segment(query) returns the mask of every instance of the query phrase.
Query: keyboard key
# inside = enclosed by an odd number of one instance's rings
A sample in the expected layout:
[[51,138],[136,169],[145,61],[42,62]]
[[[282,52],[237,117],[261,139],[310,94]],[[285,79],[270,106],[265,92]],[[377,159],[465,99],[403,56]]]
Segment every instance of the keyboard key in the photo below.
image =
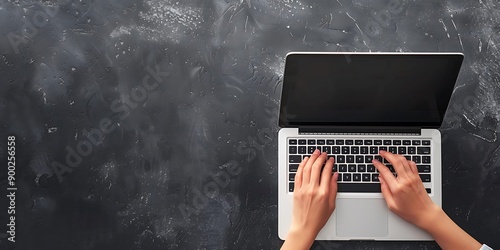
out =
[[402,146],[398,147],[398,154],[404,155],[405,153],[406,155],[407,150],[406,152],[406,147]]
[[289,155],[289,163],[298,163],[302,162],[302,157],[299,155]]
[[374,140],[374,145],[382,145],[382,140]]
[[295,139],[290,139],[289,142],[290,145],[296,145],[297,144],[297,140]]
[[307,141],[309,145],[316,145],[316,140],[312,139],[310,139]]
[[337,140],[335,141],[336,145],[344,145],[344,140]]
[[375,155],[377,156],[374,156],[374,159],[378,160],[379,162],[383,162],[383,158],[379,155]]
[[359,154],[359,147],[358,146],[354,146],[352,147],[351,148],[351,153],[354,154]]
[[373,143],[373,141],[371,140],[364,140],[364,145],[372,145]]
[[299,168],[299,164],[289,164],[289,172],[297,172],[298,166]]
[[354,144],[353,140],[345,140],[346,145],[353,145]]
[[341,163],[345,163],[345,156],[343,155],[338,155],[336,158],[336,162]]
[[427,193],[431,193],[431,189],[429,188],[425,188]]
[[332,154],[340,154],[340,147],[338,146],[333,146],[332,149]]
[[352,155],[347,155],[346,158],[346,162],[349,163],[354,163],[354,156]]
[[394,172],[395,172],[395,170],[393,166],[388,164],[389,165],[386,165],[389,170],[389,171]]
[[392,146],[391,147],[390,146],[388,150],[390,150],[388,151],[394,154],[397,154],[397,147]]
[[430,145],[431,143],[431,141],[429,140],[423,140],[422,143],[422,145]]
[[295,177],[296,173],[290,173],[289,176],[289,181],[294,181],[295,179]]
[[372,164],[368,164],[367,167],[367,172],[375,172],[376,169],[374,165]]
[[419,174],[421,179],[422,179],[422,182],[430,182],[431,180],[431,175],[429,174]]
[[371,147],[370,148],[370,154],[378,154],[379,152],[378,147],[374,146],[373,146]]
[[361,155],[356,155],[356,163],[364,163],[365,157]]
[[328,145],[335,145],[335,141],[333,140],[327,140],[326,143]]
[[409,140],[403,140],[403,145],[411,145],[411,141]]
[[322,152],[326,152],[327,154],[331,154],[331,147],[329,146],[323,146],[322,148]]
[[339,172],[347,172],[348,168],[347,170],[347,165],[345,164],[340,164],[339,167]]
[[430,147],[417,147],[417,153],[420,154],[430,154]]
[[[380,150],[387,151],[388,151],[388,148],[385,146],[380,146],[379,148],[379,152]],[[377,153],[378,153],[378,152],[377,151]]]
[[421,173],[430,173],[430,165],[417,165],[418,172]]
[[298,140],[299,145],[306,145],[307,144],[305,139],[302,139]]
[[297,146],[289,146],[289,154],[297,154]]
[[422,163],[425,163],[430,164],[430,156],[422,156]]
[[325,140],[317,140],[317,145],[325,145],[326,144]]
[[337,164],[334,164],[332,170],[332,172],[337,172]]
[[420,140],[412,140],[412,145],[420,145]]
[[373,159],[373,156],[369,155],[367,156],[365,156],[365,161],[363,162],[367,163],[371,163]]
[[412,156],[412,161],[413,161],[417,164],[421,163],[421,157],[417,155],[418,156]]
[[293,192],[294,190],[294,182],[290,182],[289,185],[289,192]]
[[393,140],[393,145],[401,145],[401,140]]
[[364,146],[363,146],[361,147],[360,148],[360,153],[363,154],[368,154],[368,147]]
[[344,173],[342,176],[342,180],[345,181],[351,181],[351,174],[349,173]]
[[409,161],[411,160],[411,156],[407,155],[403,156]]
[[348,146],[343,146],[342,149],[342,154],[349,154],[350,152],[350,151]]
[[361,180],[361,174],[357,173],[352,175],[352,180],[356,182],[362,181]]
[[416,147],[408,147],[408,154],[416,154]]
[[392,145],[392,144],[391,140],[383,140],[383,145]]
[[381,187],[379,183],[338,183],[338,192],[360,193],[380,193],[381,191]]
[[298,154],[306,154],[306,146],[298,146]]
[[363,140],[355,140],[355,145],[363,145]]
[[[371,175],[372,182],[379,182],[378,176],[380,175],[378,173],[374,173],[372,174]],[[380,186],[379,183],[378,185]]]
[[348,172],[357,172],[357,168],[355,164],[348,164]]
[[366,165],[362,164],[359,164],[358,167],[358,172],[366,172]]
[[315,152],[316,147],[314,146],[308,146],[308,154],[313,154],[314,150]]
[[365,182],[369,182],[370,180],[371,175],[369,174],[362,174],[362,181]]

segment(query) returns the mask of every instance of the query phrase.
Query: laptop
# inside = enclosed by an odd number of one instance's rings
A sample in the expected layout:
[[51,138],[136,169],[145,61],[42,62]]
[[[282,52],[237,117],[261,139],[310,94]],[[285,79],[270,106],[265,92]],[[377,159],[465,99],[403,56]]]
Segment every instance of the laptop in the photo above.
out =
[[[338,191],[335,210],[327,223],[317,236],[316,240],[432,240],[431,236],[389,211],[381,193],[377,170],[371,163],[373,158],[381,159],[378,153],[381,149],[403,155],[417,163],[419,174],[431,199],[438,205],[442,205],[441,156],[441,136],[439,131],[463,61],[463,54],[459,53],[328,53],[291,52],[286,57],[279,118],[278,171],[278,236],[285,240],[291,223],[295,174],[300,161],[317,149],[336,158],[334,170],[339,172]],[[394,171],[388,162],[383,160],[390,169]]]

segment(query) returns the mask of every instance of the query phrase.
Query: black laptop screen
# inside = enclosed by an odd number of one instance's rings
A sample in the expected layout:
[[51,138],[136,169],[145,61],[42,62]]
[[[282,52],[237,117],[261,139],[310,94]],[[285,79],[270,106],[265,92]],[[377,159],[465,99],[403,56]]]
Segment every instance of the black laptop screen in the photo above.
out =
[[344,55],[340,54],[291,54],[287,56],[286,62],[280,111],[280,127],[307,125],[343,125],[370,126],[374,125],[440,127],[459,72],[463,57],[461,54],[365,54]]

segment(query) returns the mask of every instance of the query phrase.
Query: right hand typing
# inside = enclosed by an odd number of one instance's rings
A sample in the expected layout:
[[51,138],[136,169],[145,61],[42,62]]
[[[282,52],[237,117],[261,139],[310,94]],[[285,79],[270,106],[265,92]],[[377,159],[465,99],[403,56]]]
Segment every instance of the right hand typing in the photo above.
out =
[[373,160],[373,164],[380,172],[379,178],[381,185],[381,190],[389,209],[396,214],[405,220],[421,228],[425,228],[429,223],[431,218],[442,209],[434,204],[427,193],[420,178],[415,162],[409,161],[403,156],[384,151],[380,151],[380,155],[390,162],[393,166],[397,174],[396,178],[386,166],[377,160]]

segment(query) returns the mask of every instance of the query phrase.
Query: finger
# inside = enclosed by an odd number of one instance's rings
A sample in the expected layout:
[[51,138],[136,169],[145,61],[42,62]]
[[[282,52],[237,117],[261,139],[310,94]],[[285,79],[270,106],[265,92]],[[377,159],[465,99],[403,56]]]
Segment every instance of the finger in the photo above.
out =
[[314,184],[319,186],[320,182],[320,178],[321,170],[322,169],[326,159],[327,155],[326,153],[321,153],[313,164],[311,172],[310,183],[314,183]]
[[335,172],[330,180],[329,184],[330,192],[330,204],[333,206],[335,203],[336,198],[337,194],[338,186],[337,188],[338,172]]
[[384,179],[389,187],[389,188],[394,187],[397,183],[396,179],[389,169],[383,164],[379,161],[374,159],[372,161],[373,165],[377,168],[380,174],[379,176],[383,176]]
[[393,154],[389,152],[381,150],[380,151],[380,155],[389,161],[393,166],[399,178],[400,177],[407,177],[407,172],[405,168],[409,168],[409,166],[405,166],[406,163],[407,165],[407,161],[406,158],[402,157],[404,158],[404,163],[403,161],[400,156],[400,155]]
[[333,157],[330,157],[327,161],[324,168],[323,169],[321,175],[320,188],[322,188],[326,191],[329,187],[330,181],[332,177],[333,174],[332,173],[333,169],[334,161]]
[[312,166],[320,154],[318,149],[316,149],[310,157],[304,167],[303,172],[302,185],[306,185],[309,184],[310,180]]
[[303,169],[307,162],[309,158],[310,157],[305,157],[299,165],[299,166],[296,173],[295,179],[294,190],[300,189],[302,185]]
[[412,173],[418,175],[418,169],[415,162],[413,161],[409,161],[410,169]]
[[395,203],[392,193],[385,180],[384,177],[379,175],[379,179],[381,186],[381,191],[384,198],[388,207],[394,207]]

